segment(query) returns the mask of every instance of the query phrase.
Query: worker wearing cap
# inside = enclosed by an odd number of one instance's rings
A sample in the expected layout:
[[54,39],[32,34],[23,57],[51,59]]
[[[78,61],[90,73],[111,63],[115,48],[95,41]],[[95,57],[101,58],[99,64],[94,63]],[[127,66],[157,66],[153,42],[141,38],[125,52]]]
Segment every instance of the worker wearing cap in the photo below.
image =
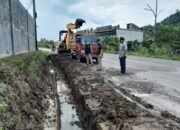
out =
[[125,41],[124,37],[120,37],[119,53],[120,66],[121,70],[121,74],[125,74],[126,72],[126,61],[127,49],[127,45]]

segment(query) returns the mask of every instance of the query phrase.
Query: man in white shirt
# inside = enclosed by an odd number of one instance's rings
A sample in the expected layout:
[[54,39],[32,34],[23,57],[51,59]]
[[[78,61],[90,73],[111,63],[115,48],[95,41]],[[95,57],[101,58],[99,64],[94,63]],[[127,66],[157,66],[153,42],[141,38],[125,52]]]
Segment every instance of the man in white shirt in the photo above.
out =
[[126,70],[126,59],[127,49],[127,45],[125,41],[124,37],[120,37],[119,53],[120,65],[121,69],[121,73],[124,74],[125,74]]

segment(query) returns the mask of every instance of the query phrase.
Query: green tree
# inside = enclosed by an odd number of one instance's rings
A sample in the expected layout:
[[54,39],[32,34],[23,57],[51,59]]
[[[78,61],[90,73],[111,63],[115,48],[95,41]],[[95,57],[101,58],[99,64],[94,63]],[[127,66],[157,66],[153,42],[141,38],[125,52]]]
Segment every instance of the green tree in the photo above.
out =
[[170,25],[161,25],[159,26],[158,26],[156,31],[155,33],[157,46],[161,48],[161,47],[168,48],[174,52],[177,50],[175,49],[180,49],[180,25],[176,26]]
[[52,40],[48,40],[44,38],[42,38],[42,40],[41,38],[39,42],[38,40],[38,47],[41,47],[50,48],[52,44],[54,44],[56,43]]
[[105,51],[114,53],[118,52],[119,46],[119,39],[117,37],[113,37],[108,36],[104,37],[102,41]]

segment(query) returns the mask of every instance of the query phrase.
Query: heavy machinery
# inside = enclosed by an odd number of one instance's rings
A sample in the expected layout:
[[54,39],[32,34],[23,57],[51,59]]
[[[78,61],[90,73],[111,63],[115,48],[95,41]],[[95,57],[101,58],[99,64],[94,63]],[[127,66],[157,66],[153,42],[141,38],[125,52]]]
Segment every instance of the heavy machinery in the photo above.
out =
[[[59,39],[58,43],[56,47],[59,53],[70,52],[72,51],[70,50],[73,50],[75,46],[75,36],[73,32],[73,30],[78,29],[83,25],[84,22],[85,24],[85,20],[81,19],[76,19],[75,24],[71,23],[67,24],[67,30],[61,30],[59,33]],[[61,39],[63,38],[61,38],[64,33],[65,36],[63,40]]]

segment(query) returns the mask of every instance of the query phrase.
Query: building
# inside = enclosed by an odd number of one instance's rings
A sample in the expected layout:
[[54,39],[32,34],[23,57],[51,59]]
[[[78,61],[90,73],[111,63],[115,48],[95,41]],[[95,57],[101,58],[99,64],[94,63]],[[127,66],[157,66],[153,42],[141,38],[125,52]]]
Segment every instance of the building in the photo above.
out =
[[130,41],[134,41],[137,40],[139,42],[143,42],[144,38],[143,37],[143,31],[137,30],[133,30],[125,29],[119,28],[121,29],[117,29],[116,32],[116,37],[120,38],[118,37],[124,37],[126,42]]
[[126,42],[130,41],[134,41],[137,40],[138,42],[142,42],[143,40],[143,32],[139,27],[132,23],[128,23],[130,24],[127,24],[127,29],[120,28],[120,25],[114,26],[110,25],[106,26],[98,27],[95,29],[90,29],[78,31],[78,33],[84,34],[82,33],[89,34],[94,34],[100,37],[101,38],[108,36],[115,37],[124,37],[126,40]]

